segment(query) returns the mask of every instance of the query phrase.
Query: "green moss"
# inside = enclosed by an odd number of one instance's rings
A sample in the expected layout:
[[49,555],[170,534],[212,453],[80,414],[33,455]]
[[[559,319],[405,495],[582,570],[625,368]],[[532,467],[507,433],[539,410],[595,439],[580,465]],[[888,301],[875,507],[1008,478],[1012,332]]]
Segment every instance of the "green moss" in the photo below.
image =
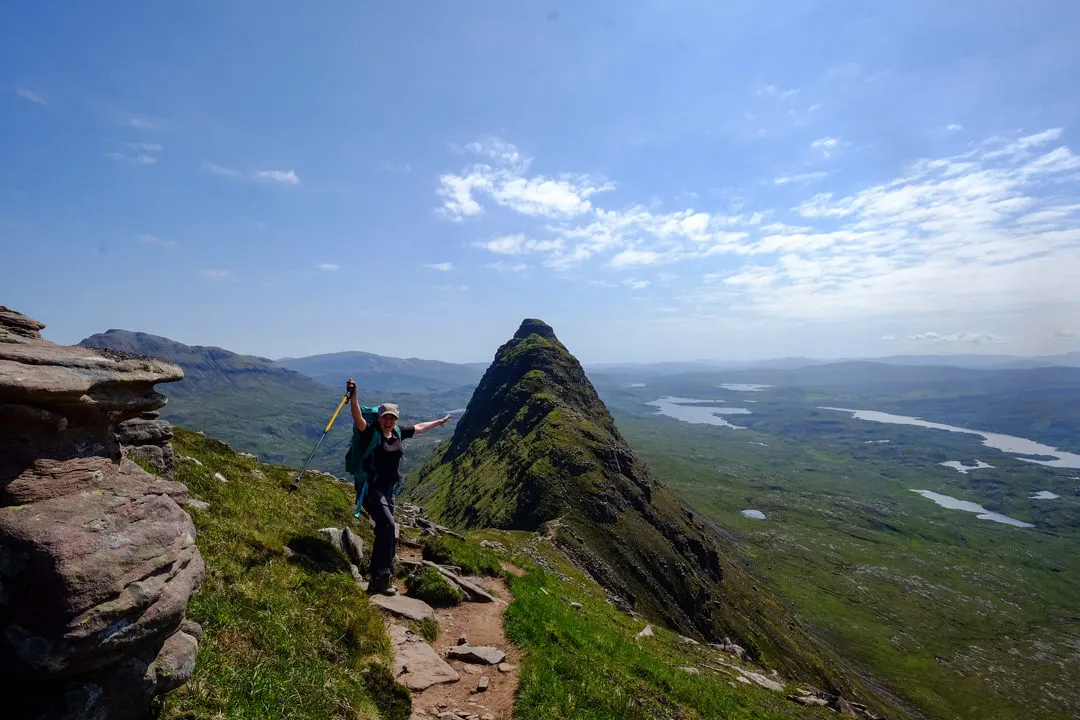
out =
[[428,566],[419,569],[407,577],[405,581],[406,587],[410,596],[415,597],[433,606],[440,607],[456,606],[462,602],[464,596],[460,589],[450,584],[436,569]]

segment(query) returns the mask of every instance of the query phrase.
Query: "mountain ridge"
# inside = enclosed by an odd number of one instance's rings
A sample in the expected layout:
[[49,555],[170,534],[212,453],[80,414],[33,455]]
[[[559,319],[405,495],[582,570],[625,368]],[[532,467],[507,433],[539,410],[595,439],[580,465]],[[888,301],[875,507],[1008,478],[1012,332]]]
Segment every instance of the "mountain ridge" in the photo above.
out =
[[756,659],[845,694],[866,687],[837,655],[800,624],[737,554],[734,537],[677,499],[667,487],[657,481],[624,440],[580,364],[542,321],[527,318],[512,339],[503,344],[480,382],[452,437],[441,445],[418,472],[406,494],[440,520],[468,530],[482,527],[540,531],[551,536],[570,559],[612,594],[615,605],[635,611],[684,633],[708,640],[733,637]]

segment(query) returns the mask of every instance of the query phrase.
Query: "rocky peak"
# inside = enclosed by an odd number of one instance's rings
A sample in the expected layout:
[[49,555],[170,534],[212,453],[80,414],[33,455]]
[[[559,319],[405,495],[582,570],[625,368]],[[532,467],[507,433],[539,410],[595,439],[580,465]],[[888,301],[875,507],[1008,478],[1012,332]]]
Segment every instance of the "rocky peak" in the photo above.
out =
[[81,347],[60,346],[40,338],[41,323],[6,308],[0,310],[0,635],[0,676],[18,683],[20,691],[5,699],[5,718],[125,719],[144,716],[154,695],[181,685],[191,675],[201,629],[184,619],[188,599],[203,578],[203,561],[194,543],[195,528],[182,507],[188,496],[185,486],[151,475],[123,456],[117,436],[123,422],[134,420],[143,434],[161,441],[162,427],[148,428],[166,397],[154,390],[155,383],[176,381],[184,377],[179,367],[161,361]]
[[514,334],[514,338],[519,339],[525,339],[530,335],[535,334],[548,339],[557,340],[553,329],[543,321],[538,319],[528,318],[523,320],[519,328]]

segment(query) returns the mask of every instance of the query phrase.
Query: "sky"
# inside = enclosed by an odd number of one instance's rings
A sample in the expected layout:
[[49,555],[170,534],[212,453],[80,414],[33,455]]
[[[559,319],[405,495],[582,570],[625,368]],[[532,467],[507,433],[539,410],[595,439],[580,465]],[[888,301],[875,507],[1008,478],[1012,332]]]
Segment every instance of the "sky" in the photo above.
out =
[[917,353],[1053,354],[1080,350],[1080,26],[1080,4],[1070,0],[929,2],[593,0],[589,3],[198,1],[179,3],[46,3],[12,0],[0,6],[0,303],[46,323],[45,338],[67,344],[114,327],[274,358],[351,350],[453,361],[487,361],[527,316],[544,319],[583,362],[876,356]]

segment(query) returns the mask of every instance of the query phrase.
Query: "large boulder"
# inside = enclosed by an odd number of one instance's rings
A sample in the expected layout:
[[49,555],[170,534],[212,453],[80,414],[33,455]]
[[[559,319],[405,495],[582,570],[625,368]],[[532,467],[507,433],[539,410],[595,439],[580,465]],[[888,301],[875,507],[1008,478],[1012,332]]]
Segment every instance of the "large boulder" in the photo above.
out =
[[152,414],[166,402],[154,384],[179,380],[183,375],[179,367],[162,361],[87,348],[58,346],[39,337],[42,324],[0,306],[0,677],[17,691],[5,693],[4,717],[13,720],[124,720],[145,717],[153,697],[185,683],[193,669],[201,628],[184,618],[188,599],[202,581],[204,565],[195,543],[195,529],[183,506],[188,499],[186,487],[146,472],[121,454],[121,439],[165,449],[169,433]]

